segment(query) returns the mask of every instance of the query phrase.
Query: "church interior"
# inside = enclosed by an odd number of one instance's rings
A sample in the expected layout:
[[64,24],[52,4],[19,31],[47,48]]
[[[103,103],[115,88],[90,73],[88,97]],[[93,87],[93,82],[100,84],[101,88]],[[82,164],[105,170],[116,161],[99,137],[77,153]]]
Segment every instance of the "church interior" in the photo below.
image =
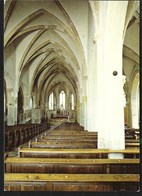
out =
[[4,0],[4,123],[4,191],[59,191],[122,192],[126,191],[135,192],[140,192],[140,103],[140,77],[139,63],[140,15],[140,1],[132,0],[121,1],[81,0]]

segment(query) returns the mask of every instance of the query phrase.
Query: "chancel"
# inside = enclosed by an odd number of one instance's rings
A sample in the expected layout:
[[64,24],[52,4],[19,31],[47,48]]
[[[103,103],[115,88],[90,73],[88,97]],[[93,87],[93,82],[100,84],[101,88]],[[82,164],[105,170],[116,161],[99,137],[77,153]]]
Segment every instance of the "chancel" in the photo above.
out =
[[4,176],[4,191],[77,191],[110,192],[125,191],[136,192],[140,191],[140,137],[139,77],[139,33],[140,1],[131,0],[119,1],[66,0],[4,0],[4,124],[5,145],[4,162],[5,167]]

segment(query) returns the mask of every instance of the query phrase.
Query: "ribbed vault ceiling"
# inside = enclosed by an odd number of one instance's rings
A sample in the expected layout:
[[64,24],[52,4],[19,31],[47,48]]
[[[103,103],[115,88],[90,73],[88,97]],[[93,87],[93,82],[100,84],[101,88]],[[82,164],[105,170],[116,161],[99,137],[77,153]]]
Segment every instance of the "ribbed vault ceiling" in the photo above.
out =
[[[81,40],[81,35],[80,35],[76,25],[73,21],[66,9],[64,0],[47,1],[43,0],[33,1],[9,0],[5,2],[4,11],[4,30],[5,28],[4,37],[4,46],[6,51],[11,45],[15,48],[16,68],[17,74],[19,77],[19,88],[23,80],[27,78],[27,73],[30,75],[29,80],[30,86],[29,86],[31,94],[35,89],[39,92],[44,92],[46,95],[59,84],[70,87],[77,93],[79,87],[77,87],[82,84],[81,76],[82,78],[86,72],[86,65],[84,49]],[[139,9],[136,10],[134,15],[129,18],[134,2],[129,2],[127,15],[128,21],[127,32],[131,35],[131,30],[133,26],[139,19]],[[129,39],[126,46],[124,41],[123,54],[124,57],[133,60],[135,64],[139,65],[139,57],[130,45]],[[88,0],[84,1],[86,4],[86,9],[88,6]]]
[[[6,2],[8,6],[5,6],[5,37],[4,44],[5,48],[13,44],[15,48],[20,51],[16,60],[17,64],[16,65],[18,72],[20,80],[24,77],[25,73],[29,72],[30,74],[31,82],[30,86],[31,92],[36,88],[40,93],[42,89],[45,92],[49,91],[54,88],[54,85],[56,85],[61,81],[66,85],[71,86],[74,90],[77,89],[77,83],[81,74],[83,70],[83,66],[80,67],[80,65],[84,65],[84,55],[80,39],[76,29],[68,15],[63,7],[59,1],[53,1],[49,2],[43,1],[36,1],[35,5],[32,7],[32,1],[25,3],[25,2],[12,1]],[[13,20],[15,19],[17,13],[17,21]],[[20,14],[20,10],[24,10]],[[18,10],[18,13],[15,12]]]

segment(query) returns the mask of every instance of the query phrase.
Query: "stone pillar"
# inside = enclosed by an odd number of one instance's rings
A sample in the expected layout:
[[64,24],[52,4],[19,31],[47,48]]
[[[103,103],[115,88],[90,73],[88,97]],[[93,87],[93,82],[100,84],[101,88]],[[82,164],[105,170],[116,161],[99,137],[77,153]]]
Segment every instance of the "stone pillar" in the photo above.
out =
[[77,106],[77,121],[80,125],[81,120],[80,119],[80,97],[78,95]]
[[26,111],[30,109],[30,96],[27,94],[25,94],[24,97],[24,102],[22,103],[24,103],[23,107],[23,111]]
[[127,112],[128,116],[127,115],[128,122],[127,126],[130,127],[132,127],[132,123],[131,112],[132,114],[131,109],[131,104],[130,93],[127,93],[127,106],[126,104],[127,108]]
[[60,108],[60,101],[59,94],[59,90],[57,90],[56,93],[57,106],[57,110],[61,109]]
[[84,120],[83,122],[84,130],[87,130],[87,96],[83,96],[83,106]]
[[88,99],[87,94],[87,76],[84,76],[83,79],[83,83],[84,89],[83,87],[84,92],[82,93],[84,93],[83,100],[83,112],[84,116],[83,121],[84,130],[87,130],[87,103]]
[[53,109],[55,112],[56,115],[56,109],[57,111],[56,106],[56,97],[54,92],[53,95]]
[[32,93],[33,101],[33,108],[37,108],[37,103],[36,96],[36,92],[34,92]]
[[140,114],[139,109],[139,74],[136,74],[132,84],[131,91],[131,109],[132,123],[132,127],[138,129],[139,129],[139,112]]
[[[87,129],[89,132],[92,131],[98,131],[97,126],[97,122],[98,118],[96,118],[97,113],[97,102],[96,98],[97,88],[97,78],[96,61],[96,56],[93,54],[96,54],[96,44],[92,42],[92,45],[90,45],[90,51],[91,51],[90,58],[88,58],[88,78],[87,97]],[[91,58],[92,55],[93,58]]]
[[67,89],[66,94],[65,107],[65,111],[69,112],[70,106],[70,94],[68,90]]
[[80,121],[80,125],[84,127],[84,112],[83,105],[83,101],[82,88],[81,87],[80,92],[79,103],[80,101],[79,106],[80,106],[79,109]]
[[7,110],[8,110],[7,117],[7,124],[8,126],[12,126],[17,124],[17,91],[16,93],[11,90],[13,89],[7,89],[8,95]]
[[80,126],[84,127],[84,122],[83,124],[84,120],[84,115],[83,104],[81,100],[80,105]]
[[12,103],[9,103],[7,109],[8,109],[7,120],[7,125],[10,126],[14,126],[15,124],[14,115],[15,111],[14,106]]
[[32,109],[32,124],[40,124],[41,122],[41,109]]
[[37,92],[36,95],[36,99],[37,107],[39,108],[41,105],[42,101],[41,98],[42,100],[41,96],[41,92]]
[[[97,74],[97,86],[96,91],[97,99],[96,97],[97,103],[97,107],[96,109],[97,113],[96,118],[98,134],[98,148],[121,149],[125,149],[124,116],[123,94],[122,73],[122,58],[123,38],[123,34],[125,18],[127,7],[128,2],[120,1],[107,1],[107,7],[103,21],[104,25],[99,38],[97,41],[97,66],[96,70]],[[110,154],[108,158],[123,158],[123,154],[117,155],[119,154]]]

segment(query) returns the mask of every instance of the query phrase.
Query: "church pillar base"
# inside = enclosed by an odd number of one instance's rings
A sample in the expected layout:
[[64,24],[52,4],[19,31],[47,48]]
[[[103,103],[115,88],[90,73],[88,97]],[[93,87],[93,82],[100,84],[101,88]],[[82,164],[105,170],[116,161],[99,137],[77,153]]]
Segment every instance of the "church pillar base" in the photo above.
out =
[[120,153],[109,153],[108,155],[108,159],[123,159],[124,158],[124,154]]

